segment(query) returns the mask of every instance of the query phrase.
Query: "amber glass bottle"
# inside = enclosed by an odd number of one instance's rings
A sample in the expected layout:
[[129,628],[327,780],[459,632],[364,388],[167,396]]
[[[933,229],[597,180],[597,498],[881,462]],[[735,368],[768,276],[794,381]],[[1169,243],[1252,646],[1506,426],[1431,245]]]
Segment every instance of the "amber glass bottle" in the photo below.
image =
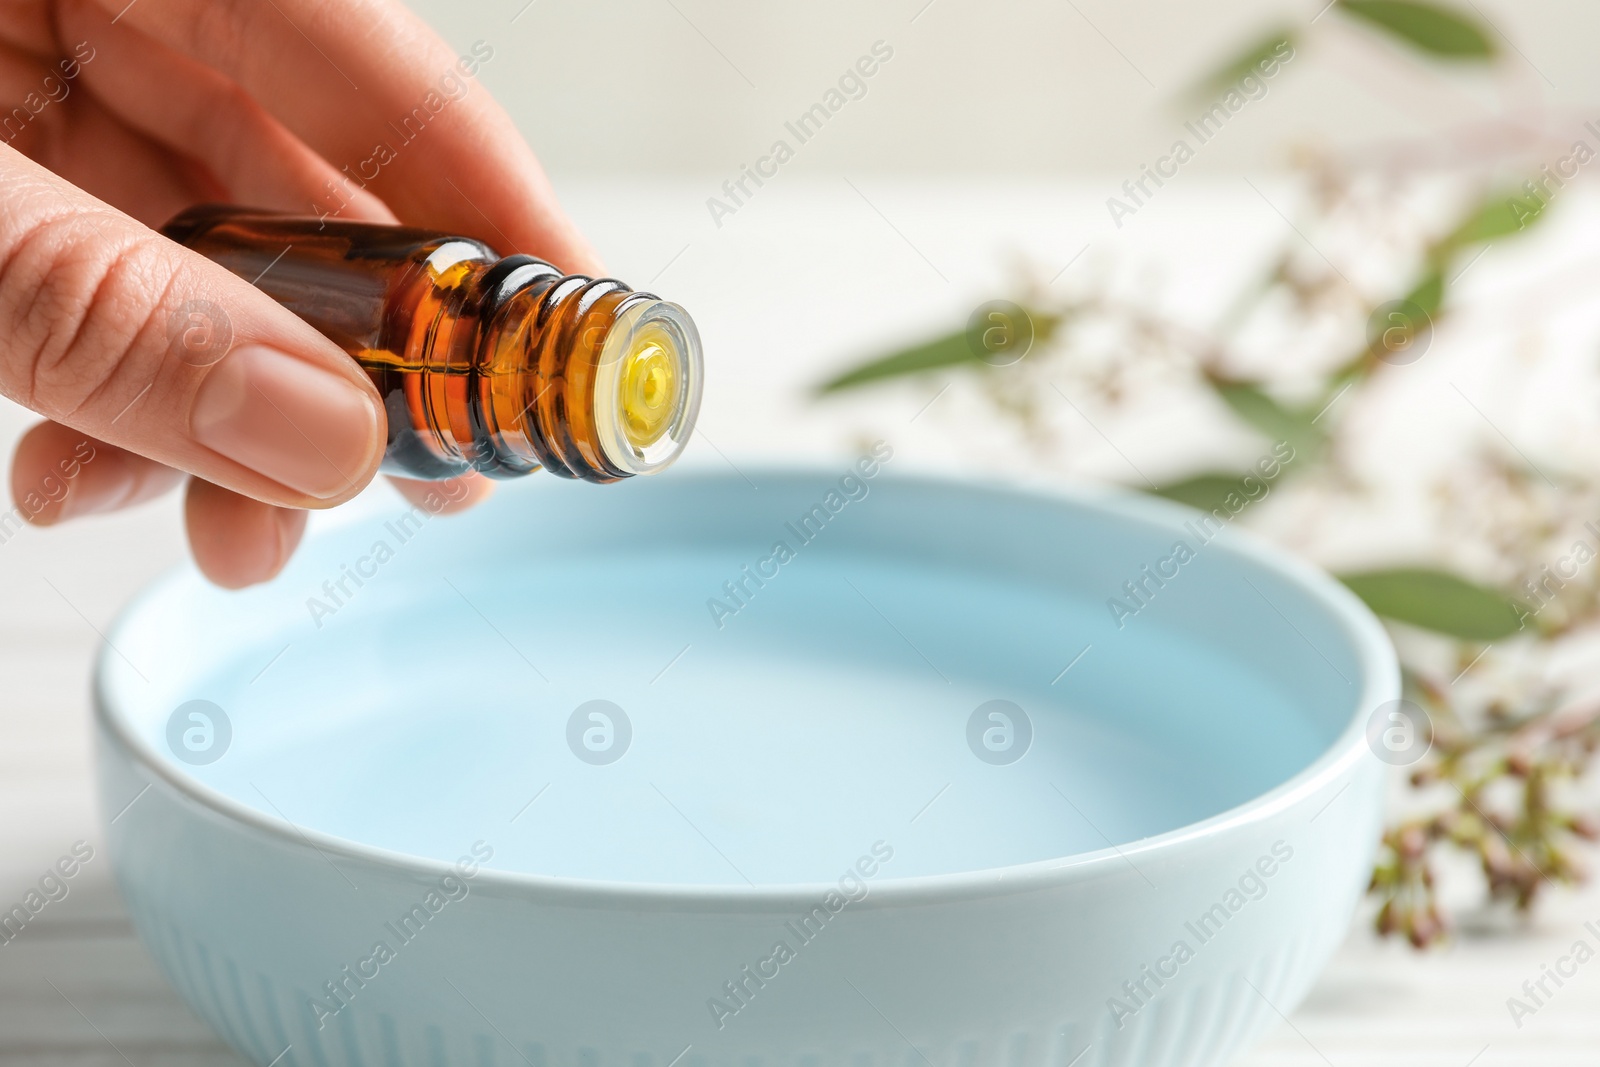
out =
[[385,400],[389,435],[383,470],[414,479],[444,479],[474,470],[495,478],[515,477],[540,469],[600,483],[655,472],[674,460],[687,442],[698,412],[702,383],[701,345],[694,324],[681,307],[611,280],[564,274],[550,264],[521,254],[502,258],[481,241],[422,229],[322,220],[225,205],[208,205],[187,210],[167,224],[163,233],[248,280],[332,339],[364,367]]

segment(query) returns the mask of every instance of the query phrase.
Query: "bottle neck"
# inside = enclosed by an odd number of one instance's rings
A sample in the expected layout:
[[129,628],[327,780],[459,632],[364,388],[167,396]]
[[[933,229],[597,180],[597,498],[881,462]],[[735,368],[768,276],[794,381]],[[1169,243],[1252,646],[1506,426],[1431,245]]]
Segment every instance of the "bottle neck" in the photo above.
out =
[[443,406],[449,423],[439,427],[438,438],[459,443],[463,460],[489,477],[516,477],[542,467],[561,476],[603,483],[650,472],[675,458],[698,412],[699,378],[697,337],[682,309],[613,280],[563,274],[548,263],[526,256],[511,256],[479,269],[468,290],[469,314],[458,317],[477,324],[462,340],[469,352],[452,343],[430,346],[433,356],[423,373],[425,391],[436,383],[446,389],[468,368],[459,404]]
[[485,452],[473,465],[490,476],[517,476],[542,466],[557,475],[607,483],[630,475],[607,457],[595,429],[595,376],[607,338],[624,304],[640,297],[616,280],[561,275],[553,266],[527,256],[512,256],[485,270],[477,286],[483,302],[477,318],[481,325],[475,357],[477,382],[470,392],[469,423]]

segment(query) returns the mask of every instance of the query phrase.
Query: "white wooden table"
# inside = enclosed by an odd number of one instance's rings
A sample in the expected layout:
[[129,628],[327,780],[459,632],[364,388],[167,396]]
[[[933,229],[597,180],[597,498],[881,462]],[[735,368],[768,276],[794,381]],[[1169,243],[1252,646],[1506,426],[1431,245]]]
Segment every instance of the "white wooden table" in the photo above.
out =
[[[1203,308],[1284,226],[1238,183],[1211,186],[1200,178],[1166,192],[1161,214],[1120,236],[1109,231],[1099,187],[906,186],[860,174],[845,181],[787,174],[718,231],[703,208],[716,179],[649,187],[572,182],[566,197],[618,273],[689,305],[704,331],[711,364],[702,435],[687,462],[714,464],[842,453],[855,432],[893,433],[899,464],[936,468],[963,462],[964,448],[953,439],[962,401],[953,395],[910,423],[929,398],[913,389],[818,409],[802,395],[826,370],[908,335],[960,322],[978,302],[1002,292],[1002,252],[1025,248],[1052,274],[1090,242],[1081,270],[1104,251],[1130,257],[1161,247],[1174,256],[1170,287],[1180,301]],[[0,1063],[30,1065],[235,1064],[239,1061],[170,994],[129,926],[112,885],[93,796],[87,679],[98,632],[136,589],[183,554],[176,501],[168,500],[127,515],[50,531],[25,530],[0,547],[0,905],[8,907],[79,839],[99,850],[62,899],[0,950]],[[1600,946],[1581,924],[1600,919],[1600,888],[1552,897],[1530,932],[1465,938],[1448,950],[1420,956],[1356,930],[1307,1001],[1240,1064],[1387,1065],[1593,1064],[1600,1059],[1600,962],[1591,962],[1537,1015],[1515,1028],[1504,1002],[1580,936]],[[1138,461],[1159,464],[1171,445],[1147,433],[1122,442]],[[1120,477],[1117,456],[1085,438],[1087,466]],[[0,440],[7,445],[28,419],[20,410],[0,407]],[[1479,270],[1481,285],[1504,284],[1491,257]],[[1504,269],[1534,276],[1538,269],[1511,257]]]

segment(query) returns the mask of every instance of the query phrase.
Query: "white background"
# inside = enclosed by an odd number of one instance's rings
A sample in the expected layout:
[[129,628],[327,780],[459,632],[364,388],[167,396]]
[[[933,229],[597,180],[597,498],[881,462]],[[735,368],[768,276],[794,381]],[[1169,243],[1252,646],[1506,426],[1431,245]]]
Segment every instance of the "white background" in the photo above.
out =
[[[1509,98],[1460,75],[1434,77],[1343,23],[1328,26],[1150,210],[1120,233],[1109,224],[1103,201],[1125,177],[1166,147],[1186,115],[1185,87],[1243,40],[1279,22],[1306,23],[1321,5],[1089,1],[976,4],[969,0],[761,5],[682,0],[564,4],[552,0],[417,4],[459,50],[482,38],[497,49],[482,75],[547,161],[563,197],[619,276],[685,303],[705,331],[710,370],[703,431],[686,462],[718,465],[843,453],[860,433],[891,436],[907,466],[1007,469],[1004,438],[968,453],[960,396],[946,397],[911,424],[933,391],[912,386],[826,408],[807,401],[804,390],[834,369],[918,333],[950,328],[1003,285],[1005,256],[1022,250],[1051,274],[1090,246],[1073,271],[1156,257],[1165,265],[1151,287],[1199,316],[1285,234],[1283,220],[1240,180],[1249,175],[1274,199],[1294,194],[1271,176],[1291,142],[1331,145],[1414,133],[1512,113],[1522,99],[1571,108],[1600,97],[1600,8],[1575,2],[1478,7],[1518,48]],[[87,682],[98,631],[143,582],[183,557],[177,502],[170,499],[126,515],[20,534],[0,550],[0,804],[0,902],[13,900],[77,839],[103,844],[91,786]],[[1600,892],[1555,896],[1530,934],[1473,937],[1430,957],[1375,943],[1361,928],[1304,1006],[1246,1061],[1253,1064],[1590,1064],[1600,1041],[1600,963],[1580,973],[1556,1001],[1517,1031],[1503,1003],[1600,915]],[[0,955],[0,1060],[8,1064],[232,1063],[161,985],[116,904],[102,850],[63,903]],[[1415,406],[1412,439],[1438,451],[1476,424],[1446,385],[1454,380],[1531,451],[1597,436],[1594,395],[1552,382],[1530,400],[1479,349],[1538,330],[1580,362],[1593,359],[1598,315],[1586,306],[1562,318],[1476,327],[1437,342],[1459,362],[1429,361],[1394,401]],[[896,55],[760,195],[718,229],[704,202],[880,38]],[[1593,206],[1575,195],[1562,237],[1486,258],[1467,283],[1491,291],[1589,285]],[[1117,429],[1118,444],[1142,465],[1176,464],[1165,424]],[[1125,479],[1118,455],[1084,432],[1086,473]],[[28,418],[0,404],[0,443],[5,449]],[[359,507],[392,507],[382,487]],[[1195,449],[1232,447],[1200,438]]]

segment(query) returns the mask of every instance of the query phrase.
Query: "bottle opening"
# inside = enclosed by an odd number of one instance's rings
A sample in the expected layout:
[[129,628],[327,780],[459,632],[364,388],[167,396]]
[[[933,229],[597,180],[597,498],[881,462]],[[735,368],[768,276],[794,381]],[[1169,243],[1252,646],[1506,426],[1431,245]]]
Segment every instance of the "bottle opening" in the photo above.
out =
[[677,407],[682,385],[681,360],[675,353],[671,341],[658,326],[642,333],[625,356],[620,382],[623,429],[631,445],[640,449],[650,447],[667,432]]
[[680,306],[666,301],[652,300],[622,310],[608,333],[597,364],[594,391],[594,423],[602,451],[615,466],[631,475],[655,473],[676,459],[689,439],[698,412],[702,387],[702,357],[699,337],[691,319]]

